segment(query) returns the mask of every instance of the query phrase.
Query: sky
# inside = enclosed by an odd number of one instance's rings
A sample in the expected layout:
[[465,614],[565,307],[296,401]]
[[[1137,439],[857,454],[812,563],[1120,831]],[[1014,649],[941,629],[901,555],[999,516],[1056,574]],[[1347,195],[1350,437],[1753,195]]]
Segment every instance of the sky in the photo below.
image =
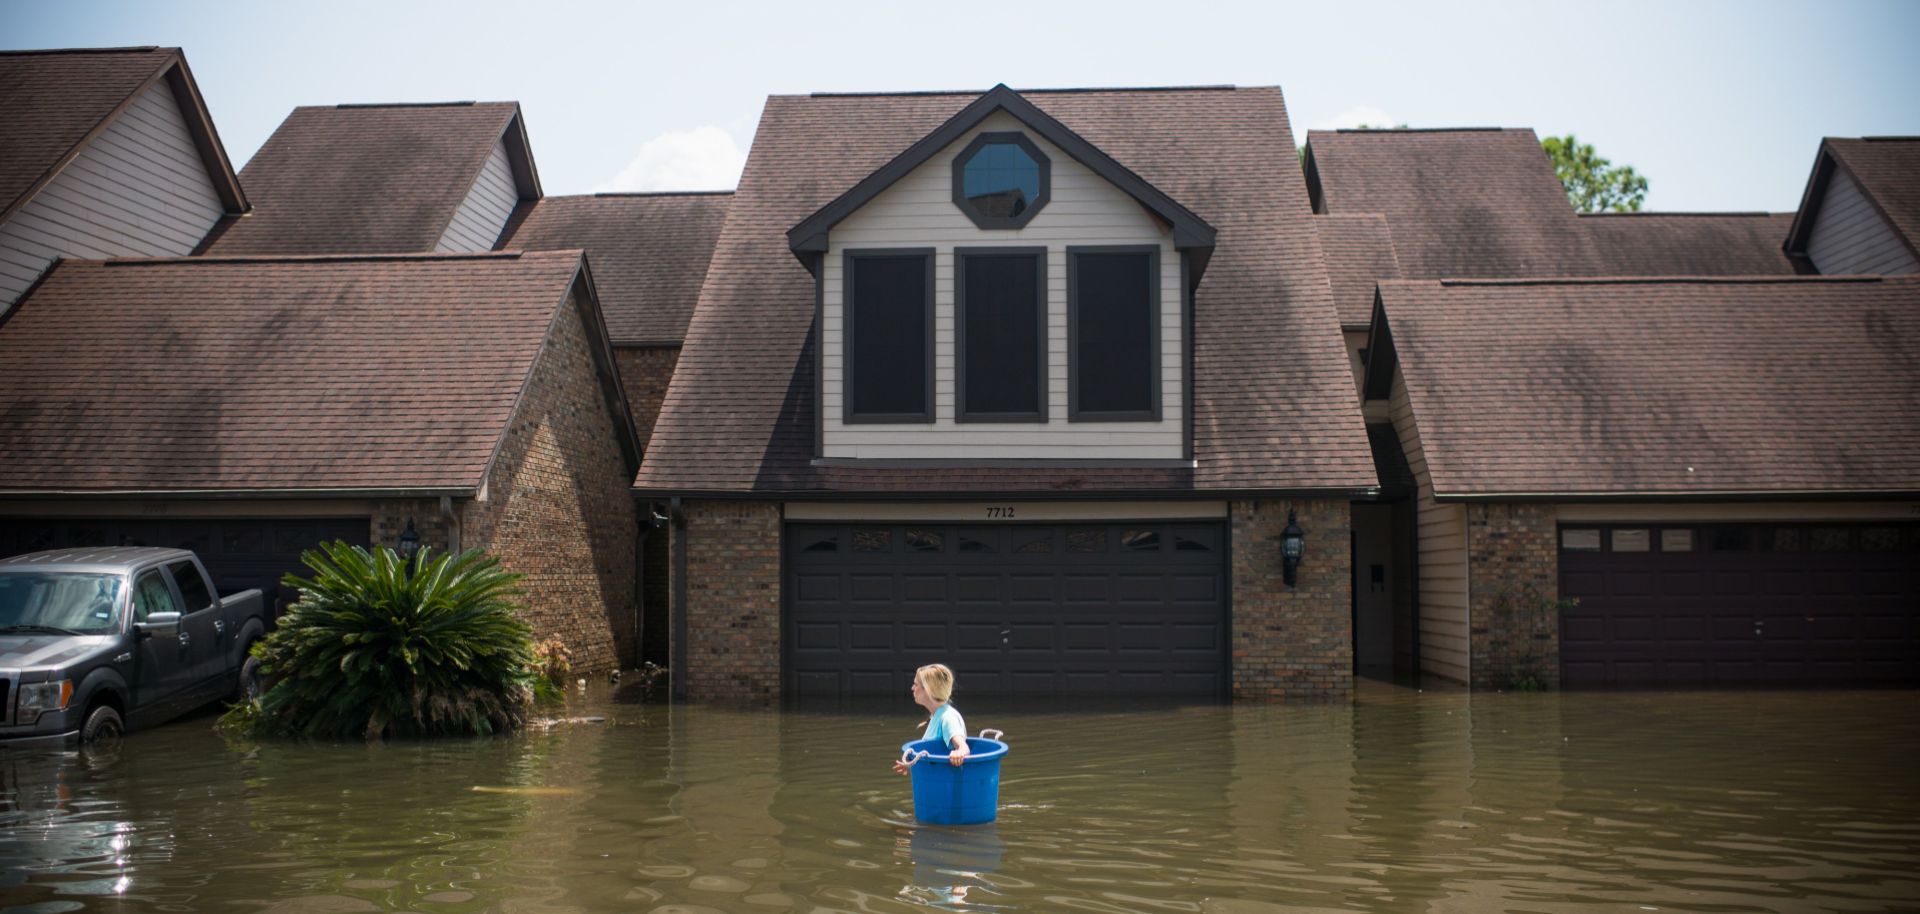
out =
[[1294,133],[1361,124],[1533,127],[1541,136],[1573,133],[1616,163],[1630,164],[1651,181],[1645,208],[1670,211],[1788,211],[1797,209],[1821,136],[1920,135],[1920,1],[1830,0],[1823,2],[1387,3],[980,3],[959,7],[898,2],[789,4],[589,2],[239,2],[0,0],[0,48],[182,46],[231,158],[242,165],[295,105],[407,101],[516,100],[521,103],[546,193],[731,188],[738,178],[766,95],[842,91],[1237,84],[1282,86]]

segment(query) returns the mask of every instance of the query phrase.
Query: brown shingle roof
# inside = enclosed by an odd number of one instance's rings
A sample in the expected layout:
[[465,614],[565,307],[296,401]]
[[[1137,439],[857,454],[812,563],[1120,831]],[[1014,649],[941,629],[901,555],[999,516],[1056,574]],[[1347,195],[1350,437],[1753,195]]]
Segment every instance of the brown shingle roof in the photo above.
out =
[[1600,275],[1590,244],[1534,132],[1529,129],[1451,129],[1447,130],[1363,130],[1309,131],[1307,146],[1307,177],[1317,212],[1337,214],[1379,213],[1387,217],[1403,276],[1418,278],[1561,276]]
[[1385,314],[1436,494],[1446,495],[1665,495],[1920,492],[1920,326],[1920,279],[1774,279],[1463,282],[1402,281],[1380,285]]
[[1376,214],[1329,214],[1314,217],[1326,263],[1327,271],[1341,325],[1348,328],[1366,328],[1371,321],[1377,281],[1402,278],[1386,217]]
[[256,489],[471,489],[479,484],[534,361],[581,264],[579,251],[545,253],[375,258],[215,259],[65,261],[10,315],[0,338],[0,490],[63,491]]
[[610,333],[615,343],[678,342],[684,336],[726,214],[731,192],[711,193],[613,194],[547,197],[535,204],[501,248],[535,250],[579,248],[586,250]]
[[[491,152],[519,115],[517,102],[427,105],[351,105],[296,108],[247,164],[240,176],[255,206],[252,214],[232,222],[207,250],[217,256],[269,254],[404,253],[432,251],[476,180]],[[523,198],[536,195],[523,186]]]
[[0,122],[4,123],[4,141],[0,143],[0,215],[11,213],[58,172],[91,135],[143,89],[178,65],[176,80],[182,90],[195,97],[195,105],[184,112],[190,129],[201,135],[215,160],[215,187],[233,213],[246,207],[209,121],[205,120],[179,48],[135,48],[0,52]]
[[1194,469],[1117,468],[944,470],[814,465],[813,279],[789,251],[786,232],[936,128],[978,96],[969,94],[770,97],[726,222],[637,486],[676,492],[807,493],[906,491],[1064,491],[1355,489],[1375,484],[1370,455],[1292,145],[1284,104],[1277,88],[1191,90],[1034,92],[1027,99],[1219,230],[1219,243],[1195,298]]
[[1607,213],[1580,215],[1580,222],[1590,235],[1605,276],[1723,276],[1794,275],[1796,271],[1783,249],[1794,213]]

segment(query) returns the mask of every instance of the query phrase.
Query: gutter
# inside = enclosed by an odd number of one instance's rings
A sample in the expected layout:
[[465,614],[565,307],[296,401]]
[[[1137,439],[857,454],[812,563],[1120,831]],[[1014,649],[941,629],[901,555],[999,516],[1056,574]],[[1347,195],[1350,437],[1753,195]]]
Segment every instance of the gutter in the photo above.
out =
[[638,497],[696,498],[706,500],[877,502],[966,501],[1061,501],[1082,500],[1179,501],[1258,500],[1296,498],[1341,499],[1362,499],[1380,497],[1384,492],[1379,485],[1361,487],[1347,486],[1287,489],[1191,489],[1115,490],[1063,489],[1004,491],[978,490],[918,490],[891,492],[816,490],[707,490],[634,488]]
[[193,489],[97,489],[75,490],[45,489],[0,489],[0,498],[53,499],[203,499],[213,500],[271,498],[295,499],[380,498],[474,498],[478,492],[473,486],[461,487],[317,488]]
[[1583,503],[1688,502],[1705,503],[1735,501],[1900,501],[1920,499],[1920,489],[1908,490],[1836,491],[1832,490],[1760,490],[1756,491],[1722,490],[1699,492],[1664,491],[1642,492],[1563,492],[1461,493],[1433,494],[1434,501],[1442,503],[1478,503],[1501,502],[1531,503],[1550,502]]

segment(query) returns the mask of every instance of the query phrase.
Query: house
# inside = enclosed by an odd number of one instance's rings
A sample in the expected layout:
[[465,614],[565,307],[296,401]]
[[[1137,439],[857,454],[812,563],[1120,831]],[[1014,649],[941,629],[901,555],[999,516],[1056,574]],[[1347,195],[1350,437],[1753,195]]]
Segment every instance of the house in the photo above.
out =
[[1828,138],[1823,140],[1799,210],[1791,226],[1786,251],[1822,274],[1872,274],[1899,275],[1920,272],[1920,153],[1920,137],[1869,137],[1865,138]]
[[581,669],[607,669],[632,656],[639,626],[634,574],[637,519],[627,491],[640,454],[587,267],[579,251],[537,253],[208,257],[59,262],[0,328],[0,468],[0,554],[116,542],[194,548],[223,587],[274,589],[284,572],[303,572],[298,553],[323,540],[394,544],[408,530],[434,549],[482,548],[524,576],[529,618],[539,634],[564,636]]
[[[591,263],[618,370],[640,441],[645,446],[651,435],[732,196],[731,192],[701,193],[668,192],[549,196],[524,209],[501,237],[500,248],[532,250],[583,249]],[[668,662],[667,643],[668,568],[666,535],[650,536],[643,530],[641,574],[644,611],[643,659],[664,666]]]
[[373,253],[476,252],[492,250],[515,211],[538,200],[542,193],[519,105],[513,102],[352,105],[296,107],[239,174],[254,203],[253,212],[220,226],[204,250],[216,256]]
[[[775,96],[768,103],[717,243],[635,489],[671,514],[673,663],[678,693],[698,699],[893,693],[917,664],[941,660],[965,670],[968,692],[1016,695],[1110,692],[1257,698],[1346,695],[1351,685],[1349,499],[1375,490],[1375,474],[1281,97],[1275,88],[1016,92],[1000,86],[988,92]],[[1305,544],[1297,565],[1281,556],[1287,532]]]
[[0,318],[4,315],[56,259],[186,255],[196,250],[214,224],[247,212],[249,202],[231,167],[183,55],[179,48],[139,48],[0,52],[0,110],[7,116],[6,139],[0,150]]
[[[1573,214],[1530,130],[1311,132],[1307,176],[1361,391],[1382,485],[1377,502],[1354,505],[1357,663],[1495,688],[1528,682],[1569,687],[1914,681],[1920,674],[1914,607],[1920,606],[1920,581],[1908,570],[1920,507],[1920,473],[1908,458],[1915,363],[1902,357],[1917,286],[1899,281],[1795,278],[1818,267],[1790,240],[1816,223],[1824,189],[1796,214]],[[1920,171],[1909,163],[1904,181],[1884,154],[1873,186],[1895,199]],[[1834,161],[1825,151],[1810,186],[1824,188]],[[1366,327],[1354,323],[1364,295],[1373,298]]]

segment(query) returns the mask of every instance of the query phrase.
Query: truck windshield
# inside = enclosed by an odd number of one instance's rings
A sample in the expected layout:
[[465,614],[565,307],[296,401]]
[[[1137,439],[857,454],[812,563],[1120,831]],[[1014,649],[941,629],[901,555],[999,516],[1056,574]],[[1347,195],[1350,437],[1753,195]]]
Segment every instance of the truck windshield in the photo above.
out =
[[19,572],[0,574],[0,636],[30,632],[36,629],[56,629],[85,634],[106,634],[115,632],[124,580],[116,575],[91,573]]

